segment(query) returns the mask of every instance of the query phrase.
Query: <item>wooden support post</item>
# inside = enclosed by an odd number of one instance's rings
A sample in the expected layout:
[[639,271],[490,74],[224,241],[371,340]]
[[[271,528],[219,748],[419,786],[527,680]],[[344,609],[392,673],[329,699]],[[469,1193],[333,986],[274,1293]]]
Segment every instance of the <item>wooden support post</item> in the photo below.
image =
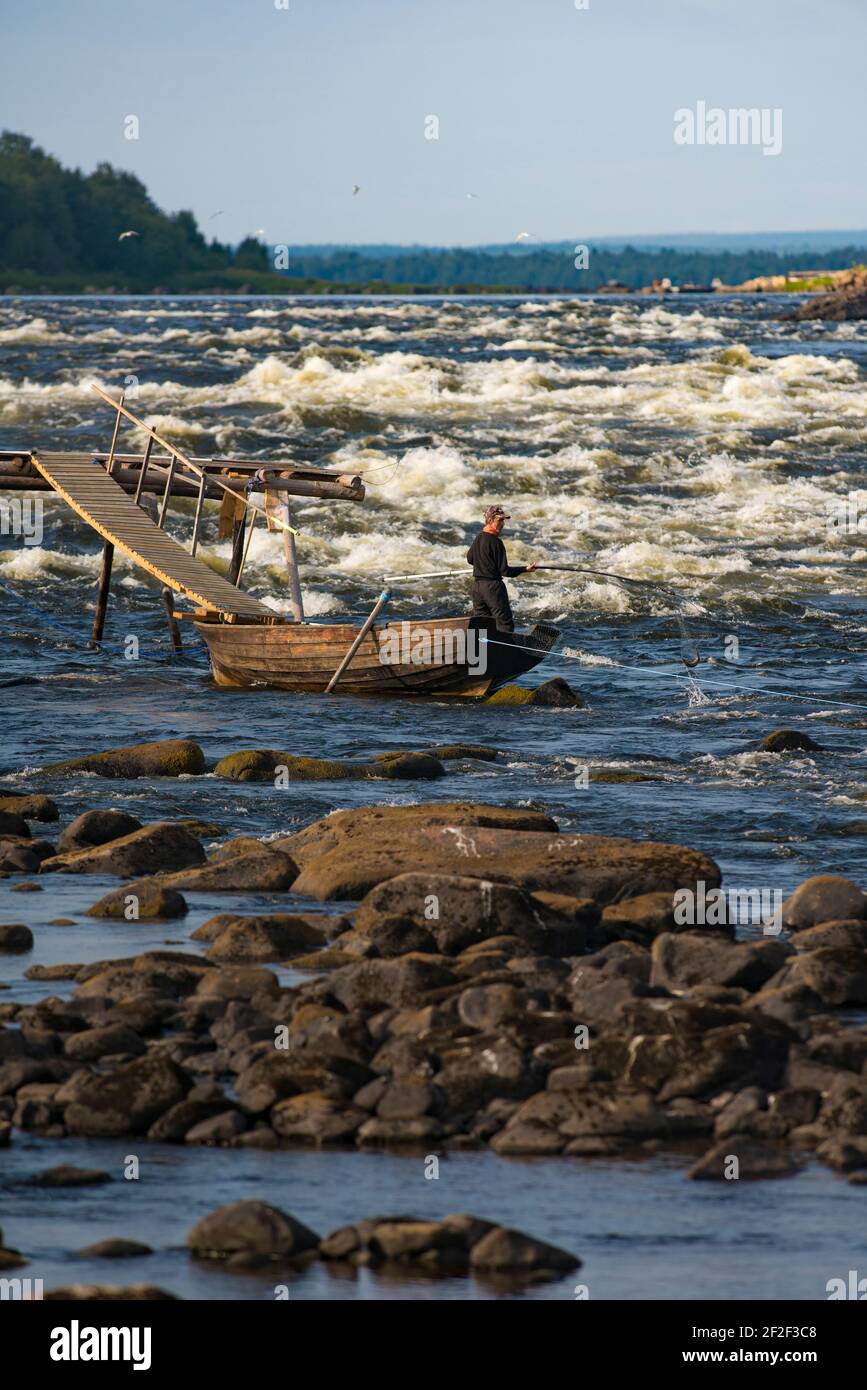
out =
[[162,529],[165,520],[176,466],[176,459],[173,453],[169,466],[164,495],[161,506],[158,524]]
[[115,422],[109,454],[106,467],[109,475],[113,474],[114,464],[114,458],[121,420],[121,413],[124,402],[124,393],[121,394]]
[[134,500],[137,505],[139,504],[147,472],[154,441],[152,436],[149,436],[147,442],[145,453],[143,459],[140,473],[137,482]]
[[103,549],[100,576],[92,633],[91,645],[98,646],[101,642],[103,634],[108,601],[114,551],[114,546],[111,542],[105,541]]
[[201,478],[195,513],[190,553],[194,557],[197,552],[206,486],[207,479],[204,471]]
[[166,611],[173,650],[175,654],[181,654],[183,649],[180,631],[177,621],[174,616],[174,594],[170,588],[164,587],[162,591],[162,601]]
[[237,586],[241,569],[244,550],[244,542],[246,519],[246,511],[240,518],[236,518],[233,524],[232,553],[227,579],[230,583]]
[[245,566],[254,528],[255,528],[257,514],[253,512],[250,518],[239,571],[236,583],[239,587]]
[[384,589],[380,595],[375,605],[331,679],[324,693],[331,693],[348,667],[375,620],[390,598],[390,593],[389,589]]
[[[298,567],[295,536],[292,531],[283,529],[283,536],[284,555],[288,572],[291,607],[294,621],[303,623],[304,619],[303,606],[303,598]],[[285,500],[283,506],[284,519],[287,525],[291,525],[291,514],[288,500]]]

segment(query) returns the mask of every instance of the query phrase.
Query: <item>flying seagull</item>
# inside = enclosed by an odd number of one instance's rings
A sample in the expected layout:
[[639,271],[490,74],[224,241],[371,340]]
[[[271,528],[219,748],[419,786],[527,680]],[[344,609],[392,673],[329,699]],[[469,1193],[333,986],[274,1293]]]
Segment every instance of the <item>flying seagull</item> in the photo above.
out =
[[515,238],[515,242],[520,242],[534,240],[534,241],[539,239],[533,234],[527,231],[521,231]]
[[353,196],[357,195],[360,191],[360,186],[354,183],[352,187],[352,192]]
[[137,237],[141,234],[134,230],[124,230],[118,237],[118,242],[131,237]]
[[470,192],[466,194],[466,199],[478,199],[479,195],[475,193]]

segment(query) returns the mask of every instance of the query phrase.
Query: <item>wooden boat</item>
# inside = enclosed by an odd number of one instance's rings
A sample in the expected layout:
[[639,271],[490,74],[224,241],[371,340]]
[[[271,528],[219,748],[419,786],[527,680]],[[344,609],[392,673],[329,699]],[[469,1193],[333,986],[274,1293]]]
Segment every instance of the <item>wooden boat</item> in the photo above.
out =
[[[366,493],[361,479],[286,463],[266,465],[233,459],[190,459],[108,394],[95,384],[92,389],[117,412],[111,446],[106,454],[62,454],[29,450],[0,452],[0,486],[50,488],[60,495],[105,541],[92,637],[93,645],[101,644],[115,548],[161,582],[174,650],[182,650],[178,619],[190,619],[208,648],[214,680],[220,686],[249,689],[266,687],[306,692],[480,698],[539,665],[560,634],[546,623],[510,635],[499,631],[491,621],[466,616],[379,622],[391,594],[386,588],[363,624],[306,622],[288,500],[291,495],[361,503]],[[283,534],[291,617],[281,615],[239,587],[254,525],[259,517]],[[232,531],[232,560],[225,578],[197,557],[204,503],[218,499]],[[191,543],[188,550],[163,529],[172,495],[197,499]],[[117,439],[123,417],[148,436],[146,452],[139,458],[117,452]],[[157,520],[147,511],[145,493],[163,492]],[[178,594],[193,604],[193,611],[174,611]],[[265,506],[253,502],[250,493],[264,494]]]
[[[556,628],[543,624],[510,636],[498,631],[492,622],[466,616],[424,620],[387,622],[369,627],[335,687],[347,695],[383,695],[481,698],[539,665],[560,634]],[[361,628],[349,623],[229,623],[197,617],[194,625],[208,646],[214,679],[218,685],[236,688],[266,687],[315,693],[325,692],[357,638]]]

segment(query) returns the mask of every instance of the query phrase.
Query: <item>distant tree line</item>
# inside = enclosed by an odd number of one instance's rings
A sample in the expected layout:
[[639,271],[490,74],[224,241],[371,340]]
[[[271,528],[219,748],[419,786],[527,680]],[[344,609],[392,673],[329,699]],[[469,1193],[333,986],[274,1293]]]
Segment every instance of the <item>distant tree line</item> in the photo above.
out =
[[[204,237],[189,210],[168,215],[157,209],[139,178],[101,162],[91,175],[67,169],[23,135],[5,131],[0,137],[0,271],[6,284],[23,271],[25,280],[67,278],[103,283],[108,275],[117,286],[148,289],[162,285],[173,287],[193,276],[217,277],[226,272],[271,271],[266,248],[251,237],[235,249]],[[129,230],[136,235],[121,238]]]
[[[0,137],[0,288],[55,289],[113,288],[144,292],[160,289],[171,291],[246,290],[257,292],[444,292],[549,291],[570,293],[597,290],[613,282],[635,289],[667,276],[676,284],[708,285],[715,276],[727,284],[804,267],[793,264],[799,256],[758,249],[733,252],[689,249],[589,247],[586,268],[576,269],[576,253],[569,247],[452,248],[298,248],[289,252],[287,268],[278,271],[266,246],[250,236],[235,248],[204,237],[191,211],[167,214],[158,209],[137,177],[101,162],[91,174],[65,168],[23,135],[5,131]],[[843,269],[865,258],[865,248],[850,246],[818,253],[824,269]]]

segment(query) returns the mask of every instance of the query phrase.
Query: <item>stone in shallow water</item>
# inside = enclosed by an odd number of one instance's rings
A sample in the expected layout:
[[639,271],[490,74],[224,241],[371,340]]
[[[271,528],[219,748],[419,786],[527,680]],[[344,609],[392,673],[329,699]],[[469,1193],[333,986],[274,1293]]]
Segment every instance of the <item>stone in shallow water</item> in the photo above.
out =
[[283,1257],[291,1258],[317,1249],[320,1237],[295,1218],[261,1201],[244,1200],[221,1207],[198,1221],[189,1231],[186,1241],[188,1248],[199,1258],[224,1259],[238,1252],[262,1255],[274,1258]]
[[112,1181],[111,1175],[100,1170],[78,1168],[73,1165],[60,1165],[42,1171],[25,1180],[27,1185],[43,1187],[74,1187],[98,1185]]

